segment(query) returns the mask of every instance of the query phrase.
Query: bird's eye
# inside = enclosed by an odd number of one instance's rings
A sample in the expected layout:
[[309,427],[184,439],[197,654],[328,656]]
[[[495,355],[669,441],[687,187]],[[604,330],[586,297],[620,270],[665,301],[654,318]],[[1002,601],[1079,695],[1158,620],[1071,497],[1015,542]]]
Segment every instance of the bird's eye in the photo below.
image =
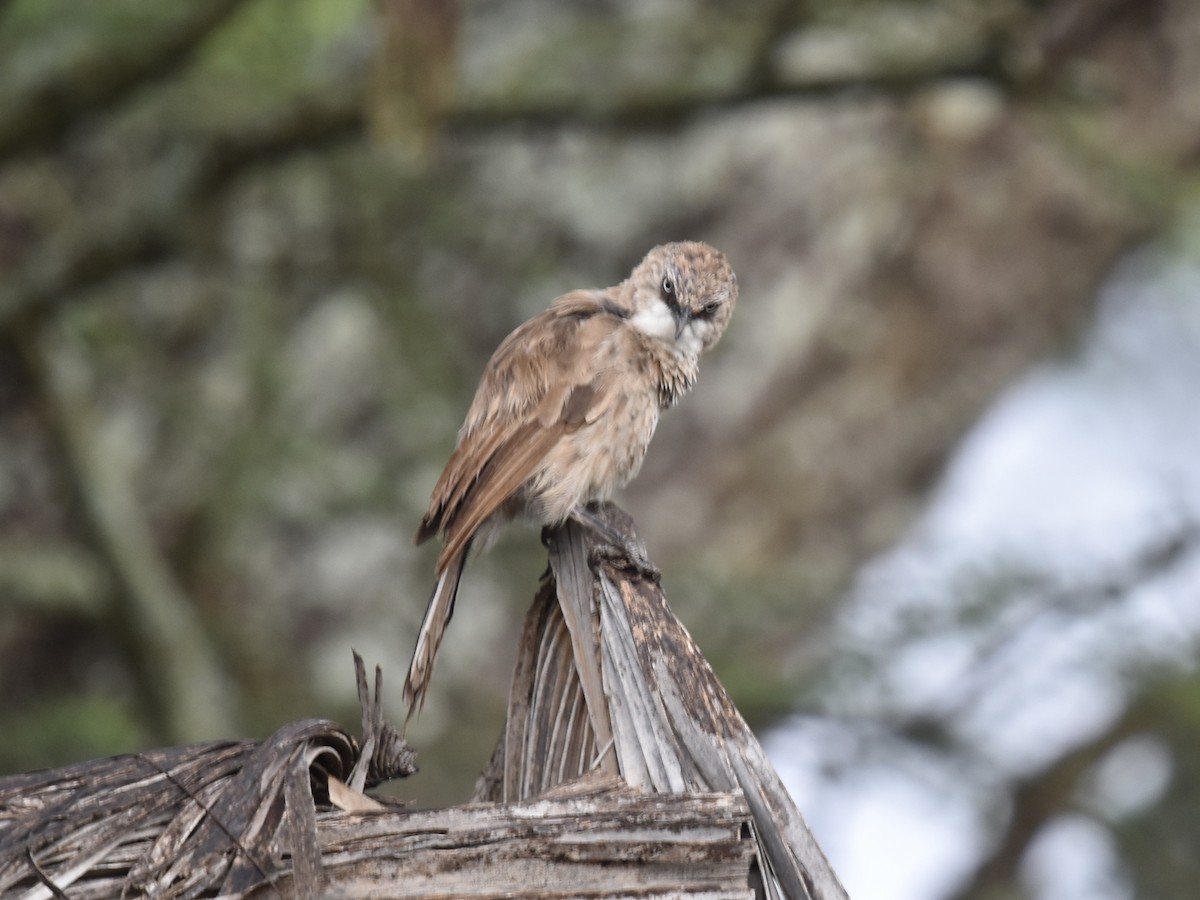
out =
[[712,317],[719,308],[722,302],[714,300],[709,302],[701,308],[699,315],[707,318]]
[[675,290],[675,286],[673,281],[669,275],[663,277],[661,285],[661,290],[664,298],[668,298],[674,296]]

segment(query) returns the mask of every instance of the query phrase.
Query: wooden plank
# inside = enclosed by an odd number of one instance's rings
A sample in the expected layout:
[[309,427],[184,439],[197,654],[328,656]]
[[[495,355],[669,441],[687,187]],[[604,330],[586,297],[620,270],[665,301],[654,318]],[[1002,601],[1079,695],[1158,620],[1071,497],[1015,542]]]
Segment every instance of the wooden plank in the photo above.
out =
[[[319,820],[326,894],[342,897],[545,897],[696,896],[752,898],[749,880],[755,850],[743,832],[750,816],[744,799],[737,795],[633,795],[622,791],[598,796],[488,805],[412,813],[389,813],[358,817],[324,813]],[[275,887],[289,897],[291,884],[285,876]],[[264,885],[253,896],[267,897],[272,890]]]

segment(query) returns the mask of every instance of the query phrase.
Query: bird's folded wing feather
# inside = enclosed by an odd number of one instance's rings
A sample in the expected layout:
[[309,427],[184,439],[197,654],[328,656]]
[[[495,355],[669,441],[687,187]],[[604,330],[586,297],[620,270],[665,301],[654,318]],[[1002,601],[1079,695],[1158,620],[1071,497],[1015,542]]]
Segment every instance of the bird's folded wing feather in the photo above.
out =
[[548,310],[522,325],[501,344],[487,367],[459,437],[458,444],[434,490],[431,503],[417,533],[418,544],[441,530],[447,539],[438,562],[438,570],[464,548],[481,524],[528,481],[561,437],[587,420],[606,392],[596,378],[591,352],[621,321],[607,312],[601,292],[577,292],[560,297]]

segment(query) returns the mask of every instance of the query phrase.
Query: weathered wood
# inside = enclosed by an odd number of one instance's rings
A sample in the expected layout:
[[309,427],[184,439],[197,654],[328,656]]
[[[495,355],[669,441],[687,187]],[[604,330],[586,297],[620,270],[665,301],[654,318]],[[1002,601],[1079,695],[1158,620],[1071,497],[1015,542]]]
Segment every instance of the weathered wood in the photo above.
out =
[[[846,895],[765,755],[687,632],[671,612],[659,584],[574,524],[548,535],[552,565],[526,618],[504,734],[476,789],[478,803],[444,810],[414,811],[368,799],[358,791],[388,777],[415,771],[411,749],[382,718],[380,672],[372,702],[361,660],[356,659],[364,735],[362,746],[333,723],[311,720],[287,725],[265,742],[225,742],[137,754],[0,780],[0,896],[95,898],[150,894],[159,897],[289,897],[780,898],[842,900]],[[613,506],[601,515],[637,547],[630,521]]]
[[287,725],[265,742],[221,742],[128,755],[0,780],[0,896],[49,897],[55,895],[39,870],[73,898],[109,898],[130,892],[168,897],[237,894],[275,877],[286,868],[280,851],[301,852],[313,849],[309,821],[314,805],[310,781],[318,772],[348,774],[357,752],[352,738],[331,722],[308,720]]
[[751,814],[740,794],[635,794],[620,780],[591,777],[560,788],[555,796],[514,804],[484,804],[418,813],[394,806],[358,816],[327,808],[315,813],[306,767],[298,779],[278,767],[316,755],[335,754],[321,765],[348,772],[350,760],[339,729],[314,721],[290,726],[266,743],[241,742],[159,751],[0,780],[0,895],[51,898],[30,860],[72,898],[109,898],[133,893],[169,897],[249,896],[254,897],[643,897],[747,898],[755,845],[745,837]]
[[[659,583],[617,556],[588,530],[572,522],[548,536],[552,567],[526,619],[506,726],[500,780],[481,780],[478,798],[524,799],[579,776],[593,766],[612,766],[632,789],[658,795],[697,792],[742,792],[753,814],[753,827],[767,896],[829,900],[847,896],[771,763],[685,628],[669,608]],[[601,517],[635,549],[634,556],[646,557],[628,516],[610,503],[600,510]],[[597,758],[587,765],[581,747],[595,748]],[[588,708],[586,717],[574,711],[580,696]]]
[[363,708],[368,754],[340,727],[328,721],[307,720],[286,725],[265,741],[225,741],[132,754],[0,779],[0,896],[48,898],[68,890],[72,900],[147,894],[163,897],[241,896],[288,873],[292,896],[317,897],[323,877],[316,804],[328,807],[328,785],[333,778],[369,784],[414,771],[412,752],[379,717],[379,706],[367,704],[364,667],[355,655]]
[[[619,789],[588,797],[529,801],[515,804],[489,804],[423,812],[395,812],[357,817],[325,812],[318,819],[326,895],[341,897],[491,897],[512,896],[545,898],[634,896],[752,898],[747,879],[754,848],[741,834],[750,814],[742,798],[731,794],[650,796]],[[286,876],[271,887],[264,886],[251,896],[268,897],[276,890],[290,897],[293,887]]]

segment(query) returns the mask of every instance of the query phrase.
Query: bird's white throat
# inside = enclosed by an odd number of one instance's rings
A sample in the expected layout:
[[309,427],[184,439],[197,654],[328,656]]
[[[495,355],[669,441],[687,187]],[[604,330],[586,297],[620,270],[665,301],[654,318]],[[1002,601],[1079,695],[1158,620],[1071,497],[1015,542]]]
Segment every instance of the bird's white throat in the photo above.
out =
[[677,321],[670,307],[660,299],[656,299],[651,305],[639,311],[630,318],[630,324],[646,335],[657,338],[673,346],[682,354],[692,357],[698,356],[702,348],[702,342],[696,332],[696,322],[689,322],[677,341],[675,336]]
[[670,342],[674,341],[676,322],[674,315],[668,305],[660,299],[656,299],[653,303],[639,311],[631,317],[630,322],[633,326],[647,335]]

